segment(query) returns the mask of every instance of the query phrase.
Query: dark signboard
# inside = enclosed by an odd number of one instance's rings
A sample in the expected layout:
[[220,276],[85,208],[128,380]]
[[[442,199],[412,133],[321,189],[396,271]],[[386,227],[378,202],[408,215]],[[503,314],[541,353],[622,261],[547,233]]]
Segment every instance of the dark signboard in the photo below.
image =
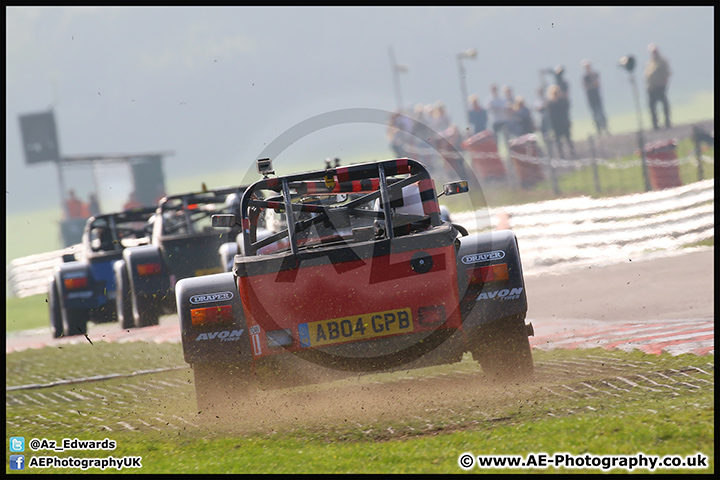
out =
[[33,164],[47,162],[56,162],[60,160],[60,154],[54,115],[52,111],[21,115],[20,114],[19,119],[26,164]]

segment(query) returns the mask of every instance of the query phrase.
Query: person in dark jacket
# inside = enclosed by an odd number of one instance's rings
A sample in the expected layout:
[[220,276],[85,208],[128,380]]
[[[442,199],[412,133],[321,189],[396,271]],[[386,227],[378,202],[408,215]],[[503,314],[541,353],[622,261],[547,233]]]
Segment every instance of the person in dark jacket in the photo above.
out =
[[548,102],[547,106],[549,118],[555,141],[560,157],[564,159],[565,157],[562,144],[564,140],[568,145],[570,152],[572,158],[576,157],[574,146],[571,136],[571,123],[569,109],[570,108],[568,98],[562,93],[561,89],[557,84],[553,84],[548,89]]
[[513,106],[513,121],[512,123],[515,128],[515,132],[517,136],[521,136],[535,132],[535,125],[532,116],[531,110],[526,105],[523,96],[517,96]]
[[487,129],[488,115],[487,110],[483,108],[479,101],[478,96],[473,94],[469,96],[468,100],[471,108],[468,111],[468,118],[471,129],[471,134],[476,134]]
[[584,70],[582,81],[597,130],[598,135],[604,133],[609,134],[607,123],[607,119],[603,107],[603,103],[600,88],[600,84],[599,73],[593,69],[589,60],[583,60],[581,64]]

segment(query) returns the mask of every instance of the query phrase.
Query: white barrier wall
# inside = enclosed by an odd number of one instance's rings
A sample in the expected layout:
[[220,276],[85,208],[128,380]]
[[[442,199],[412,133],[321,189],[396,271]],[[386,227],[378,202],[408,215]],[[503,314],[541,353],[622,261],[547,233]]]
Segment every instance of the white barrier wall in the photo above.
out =
[[464,225],[471,231],[484,231],[488,220],[496,227],[502,210],[510,215],[509,224],[517,236],[525,274],[560,271],[574,267],[623,262],[662,251],[675,251],[686,245],[706,240],[714,236],[714,178],[674,188],[619,197],[594,199],[589,196],[504,207],[488,212],[469,212],[453,214],[453,221]]

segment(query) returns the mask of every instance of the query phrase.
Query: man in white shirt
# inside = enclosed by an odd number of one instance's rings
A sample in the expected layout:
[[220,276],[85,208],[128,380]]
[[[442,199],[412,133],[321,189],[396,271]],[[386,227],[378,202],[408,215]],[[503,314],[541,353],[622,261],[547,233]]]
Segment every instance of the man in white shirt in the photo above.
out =
[[502,131],[503,132],[508,119],[507,118],[507,107],[506,100],[500,97],[497,84],[492,83],[490,87],[491,94],[486,101],[487,109],[490,114],[492,128],[496,136]]

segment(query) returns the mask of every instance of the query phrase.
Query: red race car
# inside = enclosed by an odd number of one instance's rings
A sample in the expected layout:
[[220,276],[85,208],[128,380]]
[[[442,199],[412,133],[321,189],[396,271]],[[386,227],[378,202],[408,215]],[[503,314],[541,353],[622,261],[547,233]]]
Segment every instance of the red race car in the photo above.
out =
[[[212,224],[223,229],[241,225],[240,241],[231,272],[182,279],[175,286],[185,360],[193,366],[198,405],[203,410],[238,399],[239,392],[261,374],[293,376],[293,364],[317,365],[318,369],[341,371],[388,371],[457,362],[469,351],[490,378],[515,379],[532,375],[533,363],[528,337],[533,327],[525,324],[527,301],[517,239],[511,230],[468,235],[466,228],[443,220],[434,183],[423,163],[405,158],[353,165],[275,177],[269,159],[258,160],[258,170],[265,177],[246,188],[242,196],[239,215],[214,215]],[[440,196],[468,192],[467,181],[446,183]]]

